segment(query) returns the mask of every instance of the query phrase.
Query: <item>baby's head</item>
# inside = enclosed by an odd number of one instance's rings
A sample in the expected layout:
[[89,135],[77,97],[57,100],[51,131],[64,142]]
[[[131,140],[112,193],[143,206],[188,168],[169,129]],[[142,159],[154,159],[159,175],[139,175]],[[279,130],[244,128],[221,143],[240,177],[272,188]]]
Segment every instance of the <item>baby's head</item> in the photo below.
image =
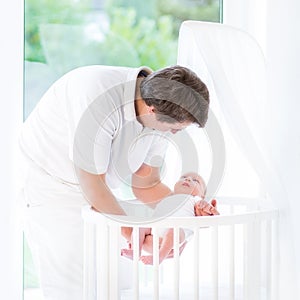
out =
[[206,185],[203,179],[199,174],[193,172],[190,172],[183,174],[180,178],[176,183],[174,187],[174,193],[177,194],[189,194],[193,196],[198,196],[202,198],[202,200],[205,196],[206,190]]

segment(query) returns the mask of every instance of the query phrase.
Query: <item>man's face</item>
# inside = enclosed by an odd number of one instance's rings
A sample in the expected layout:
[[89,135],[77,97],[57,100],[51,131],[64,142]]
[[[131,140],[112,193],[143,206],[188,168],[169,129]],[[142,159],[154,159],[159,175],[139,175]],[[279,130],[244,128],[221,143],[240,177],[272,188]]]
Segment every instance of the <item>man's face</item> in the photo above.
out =
[[191,194],[189,195],[204,197],[205,191],[205,185],[203,179],[196,173],[191,172],[183,175],[180,178],[177,182],[174,187],[174,192],[177,194]]
[[[176,122],[172,123],[163,121],[159,121],[157,118],[157,113],[156,115],[154,106],[147,106],[146,104],[140,105],[141,107],[139,112],[137,114],[137,118],[140,123],[145,127],[149,128],[163,132],[170,132],[174,134],[184,129],[192,124],[192,121]],[[138,110],[137,107],[136,110]],[[137,106],[138,108],[138,103]]]
[[182,123],[176,122],[178,123],[171,123],[163,122],[155,120],[152,125],[152,128],[156,130],[164,132],[168,132],[168,131],[174,134],[184,129],[192,124],[190,121],[186,121]]

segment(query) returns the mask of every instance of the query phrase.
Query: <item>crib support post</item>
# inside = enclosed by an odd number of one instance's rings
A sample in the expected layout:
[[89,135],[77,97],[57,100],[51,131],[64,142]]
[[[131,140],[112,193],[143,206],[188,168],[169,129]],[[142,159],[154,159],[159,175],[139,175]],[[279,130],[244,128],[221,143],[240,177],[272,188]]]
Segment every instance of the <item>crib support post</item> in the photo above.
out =
[[261,299],[261,251],[260,234],[261,236],[260,227],[260,221],[256,220],[245,225],[245,238],[244,259],[245,257],[244,266],[244,300],[257,300]]
[[153,300],[158,300],[159,298],[159,239],[157,227],[152,229],[153,241],[153,289],[154,287],[153,296]]
[[173,250],[174,248],[174,300],[178,300],[179,298],[179,276],[180,272],[179,257],[179,228],[175,227],[173,229],[174,234],[173,238],[174,240],[173,244],[174,246]]
[[213,298],[214,300],[218,300],[218,256],[218,226],[213,226],[212,229],[212,270],[213,290]]
[[119,300],[120,299],[119,284],[119,266],[120,254],[119,241],[121,237],[120,232],[120,227],[116,224],[114,224],[110,226],[110,234],[109,245],[110,249],[109,250],[110,254],[108,258],[109,258],[109,279],[110,277],[109,286],[110,287],[109,294],[109,299]]
[[83,300],[95,299],[95,287],[94,285],[96,281],[94,277],[94,271],[93,258],[95,254],[94,251],[95,230],[95,226],[85,221],[84,224],[84,250],[83,248],[84,256],[84,260],[83,265],[84,263],[83,276]]
[[199,298],[199,229],[200,228],[196,227],[194,229],[194,262],[193,266],[194,276],[194,300],[198,300]]
[[234,225],[230,225],[229,232],[229,298],[230,300],[234,300],[235,298],[235,227]]
[[266,243],[265,247],[266,267],[266,298],[267,300],[271,300],[272,277],[272,229],[272,220],[267,220],[266,222],[265,235],[266,236],[265,243]]
[[[236,232],[235,230],[236,228],[234,224],[233,225],[229,225],[229,298],[230,300],[234,300],[235,298],[235,247],[236,235],[235,237]],[[234,205],[230,205],[230,214],[234,214],[235,210]]]
[[101,224],[101,225],[97,224],[96,229],[96,236],[95,234],[96,246],[95,260],[96,268],[96,282],[97,300],[104,299],[109,299],[109,259],[110,255],[109,250],[109,232],[108,227],[105,223]]
[[139,228],[135,226],[134,228],[133,226],[133,234],[132,232],[133,240],[133,273],[134,293],[134,298],[135,300],[139,300],[139,263],[140,247],[139,242],[140,244],[139,237]]
[[279,252],[279,240],[278,236],[279,234],[278,221],[277,219],[272,221],[273,226],[272,235],[272,264],[273,268],[272,273],[272,279],[271,296],[271,300],[275,300],[279,299],[279,288],[278,290],[279,284],[279,274],[278,270]]

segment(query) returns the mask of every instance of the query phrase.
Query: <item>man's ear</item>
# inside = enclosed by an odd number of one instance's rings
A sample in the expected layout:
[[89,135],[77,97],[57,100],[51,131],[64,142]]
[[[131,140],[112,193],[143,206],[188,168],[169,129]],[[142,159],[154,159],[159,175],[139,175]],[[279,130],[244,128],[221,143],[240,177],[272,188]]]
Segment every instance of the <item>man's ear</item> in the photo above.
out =
[[154,114],[155,113],[155,109],[153,105],[149,106],[147,106],[148,113],[150,114]]

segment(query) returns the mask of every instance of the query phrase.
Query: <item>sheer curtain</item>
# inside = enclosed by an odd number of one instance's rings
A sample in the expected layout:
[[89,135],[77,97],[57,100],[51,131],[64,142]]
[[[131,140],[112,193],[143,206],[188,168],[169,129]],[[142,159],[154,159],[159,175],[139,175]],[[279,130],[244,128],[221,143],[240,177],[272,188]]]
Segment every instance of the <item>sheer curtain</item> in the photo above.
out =
[[[294,243],[296,235],[291,218],[292,206],[287,197],[287,193],[282,183],[276,161],[274,161],[268,141],[271,129],[269,125],[270,119],[269,110],[272,103],[266,96],[266,69],[264,57],[256,41],[246,33],[232,27],[221,24],[192,21],[186,21],[181,25],[179,41],[178,64],[189,67],[195,71],[207,84],[211,93],[212,104],[211,109],[219,112],[220,119],[224,120],[231,134],[248,160],[260,179],[261,192],[267,196],[261,201],[260,205],[271,205],[277,207],[280,213],[279,236],[279,259],[278,263],[279,285],[278,294],[280,299],[299,299],[295,296],[296,290],[295,250]],[[241,170],[240,178],[234,178],[235,181],[243,179],[243,170]],[[231,169],[229,164],[226,169]]]

